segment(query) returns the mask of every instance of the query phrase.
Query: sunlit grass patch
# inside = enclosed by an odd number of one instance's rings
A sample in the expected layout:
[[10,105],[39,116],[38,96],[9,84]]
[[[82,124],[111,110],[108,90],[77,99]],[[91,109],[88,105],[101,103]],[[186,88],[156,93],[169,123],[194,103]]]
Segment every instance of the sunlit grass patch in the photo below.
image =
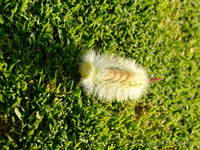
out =
[[[200,57],[200,23],[199,12],[200,4],[198,0],[178,1],[151,1],[147,0],[135,1],[64,1],[53,1],[49,0],[39,1],[10,1],[6,0],[0,2],[0,127],[0,149],[129,149],[200,149],[200,127],[200,97],[199,93],[200,83],[199,61]],[[101,102],[91,95],[87,95],[80,86],[80,77],[78,70],[81,55],[92,49],[104,53],[114,54],[136,60],[147,70],[149,77],[161,77],[165,80],[151,84],[148,94],[139,99],[136,104],[131,101],[123,103],[112,102],[112,103]]]

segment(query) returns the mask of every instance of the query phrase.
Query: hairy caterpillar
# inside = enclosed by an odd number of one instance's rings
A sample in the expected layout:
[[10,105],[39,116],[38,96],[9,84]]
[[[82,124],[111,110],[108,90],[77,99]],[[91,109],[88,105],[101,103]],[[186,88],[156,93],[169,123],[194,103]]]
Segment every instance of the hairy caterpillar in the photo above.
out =
[[[99,99],[104,99],[109,101],[118,100],[116,101],[121,101],[131,99],[136,99],[140,97],[147,89],[148,85],[151,80],[149,80],[145,71],[142,67],[137,65],[133,60],[123,58],[118,56],[102,54],[97,54],[93,51],[89,51],[89,52],[85,54],[82,58],[82,62],[79,69],[82,78],[81,81],[82,86],[83,86],[87,93],[96,95]],[[161,80],[159,79],[152,79],[152,83],[155,80]]]

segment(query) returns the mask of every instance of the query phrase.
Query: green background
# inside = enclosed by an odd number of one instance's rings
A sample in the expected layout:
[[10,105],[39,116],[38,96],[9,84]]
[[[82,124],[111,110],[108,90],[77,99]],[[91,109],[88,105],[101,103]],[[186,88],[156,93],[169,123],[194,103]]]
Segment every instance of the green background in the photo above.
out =
[[[97,1],[91,0],[0,0],[0,149],[110,149],[185,149],[200,149],[200,52],[200,0],[101,0]],[[151,84],[148,93],[136,101],[129,101],[122,103],[113,102],[109,103],[99,101],[94,97],[83,92],[80,86],[80,77],[78,70],[81,55],[92,49],[104,53],[114,54],[136,60],[140,64],[147,70],[150,78],[161,77],[165,80]]]

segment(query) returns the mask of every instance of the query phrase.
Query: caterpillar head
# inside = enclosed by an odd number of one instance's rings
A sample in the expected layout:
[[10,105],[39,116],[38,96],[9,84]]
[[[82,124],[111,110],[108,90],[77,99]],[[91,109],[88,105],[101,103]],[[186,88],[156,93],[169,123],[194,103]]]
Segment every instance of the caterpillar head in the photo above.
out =
[[88,78],[94,70],[94,68],[93,64],[92,64],[89,62],[84,62],[80,64],[80,66],[79,71],[82,77],[84,78]]

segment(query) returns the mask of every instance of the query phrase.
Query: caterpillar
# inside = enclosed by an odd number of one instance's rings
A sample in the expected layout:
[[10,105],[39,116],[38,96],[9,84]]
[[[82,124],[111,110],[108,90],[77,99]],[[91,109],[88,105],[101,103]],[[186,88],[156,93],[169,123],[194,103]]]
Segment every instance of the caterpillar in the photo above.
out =
[[123,101],[131,99],[138,99],[141,95],[145,93],[149,85],[149,83],[161,79],[155,79],[149,80],[146,71],[134,61],[130,59],[126,59],[119,56],[110,55],[104,54],[98,54],[93,51],[88,51],[82,58],[82,63],[80,64],[79,71],[81,75],[81,84],[87,93],[92,94],[97,97],[101,100],[112,101]]

